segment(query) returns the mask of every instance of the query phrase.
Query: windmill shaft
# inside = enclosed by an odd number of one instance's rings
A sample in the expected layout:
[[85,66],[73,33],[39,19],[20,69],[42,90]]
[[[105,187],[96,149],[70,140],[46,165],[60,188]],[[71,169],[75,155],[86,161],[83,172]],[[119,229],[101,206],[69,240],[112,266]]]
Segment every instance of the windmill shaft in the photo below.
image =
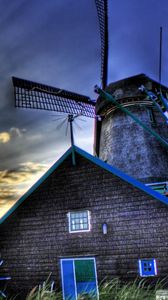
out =
[[73,148],[74,144],[74,140],[73,129],[73,122],[75,118],[76,117],[71,114],[69,114],[68,117],[68,121],[70,124],[70,136],[71,140],[72,154],[72,163],[75,167],[76,163],[75,155],[74,146]]
[[70,131],[71,143],[72,148],[74,145],[74,141],[73,128],[73,119],[69,121],[70,125]]

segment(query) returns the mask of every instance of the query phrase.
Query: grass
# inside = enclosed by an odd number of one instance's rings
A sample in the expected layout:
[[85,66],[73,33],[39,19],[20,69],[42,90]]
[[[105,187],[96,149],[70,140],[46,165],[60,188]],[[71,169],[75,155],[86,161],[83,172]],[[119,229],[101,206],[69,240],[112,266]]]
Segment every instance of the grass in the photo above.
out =
[[105,282],[105,283],[100,285],[99,290],[99,300],[155,300],[156,298],[156,291],[167,287],[167,277],[165,278],[157,281],[155,284],[151,285],[147,280],[148,279],[137,279],[132,282],[127,283],[123,283],[117,278],[116,278],[109,282]]
[[[155,286],[151,287],[151,285],[147,284],[146,280],[142,279],[143,280],[136,280],[133,282],[123,284],[119,279],[114,279],[111,281],[100,284],[99,291],[99,300],[156,300],[156,290],[163,288],[167,280],[165,279],[162,281],[157,282]],[[53,291],[50,291],[50,285],[48,281],[41,286],[38,286],[32,289],[27,296],[25,300],[62,300],[62,293]],[[78,300],[86,300],[95,299],[89,295],[83,295],[78,296]],[[16,297],[8,299],[9,300],[15,300]],[[0,300],[4,300],[4,299],[0,297]]]
[[25,300],[62,300],[62,293],[57,293],[54,291],[50,291],[50,286],[47,282],[42,286],[36,287],[31,290],[31,291],[27,296]]
[[101,286],[100,287],[100,300],[155,300],[155,289],[152,290],[150,285],[146,286],[145,285],[145,281],[143,280],[142,279],[139,283],[136,279],[134,282],[123,284],[117,279],[113,279],[111,282],[105,283]]

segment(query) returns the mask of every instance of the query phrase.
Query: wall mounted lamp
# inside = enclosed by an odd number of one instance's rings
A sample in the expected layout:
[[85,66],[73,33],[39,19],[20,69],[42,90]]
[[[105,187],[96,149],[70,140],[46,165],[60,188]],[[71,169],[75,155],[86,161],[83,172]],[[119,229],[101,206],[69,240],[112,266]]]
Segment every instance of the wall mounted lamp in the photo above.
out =
[[108,231],[108,228],[107,223],[104,222],[102,225],[102,231],[104,235],[106,235]]

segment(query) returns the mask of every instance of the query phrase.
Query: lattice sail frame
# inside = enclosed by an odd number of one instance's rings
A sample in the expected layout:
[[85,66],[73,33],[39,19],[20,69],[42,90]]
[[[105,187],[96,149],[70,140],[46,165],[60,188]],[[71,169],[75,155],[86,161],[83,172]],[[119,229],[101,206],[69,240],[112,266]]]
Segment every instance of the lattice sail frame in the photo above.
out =
[[[15,107],[25,108],[47,110],[51,111],[62,112],[75,115],[81,114],[87,117],[95,118],[95,102],[91,101],[89,97],[54,87],[14,77],[12,77],[13,81],[15,97]],[[107,84],[108,62],[108,0],[95,0],[98,15],[100,32],[101,42],[101,77],[102,87],[104,90]]]
[[107,87],[108,68],[108,0],[95,0],[99,22],[100,33],[101,41],[101,75],[102,89],[105,89],[106,85]]
[[12,77],[14,89],[15,99],[15,106],[21,108],[25,108],[45,110],[60,112],[76,115],[82,115],[88,117],[95,118],[95,104],[90,98],[86,96],[61,89],[30,81],[13,77]]

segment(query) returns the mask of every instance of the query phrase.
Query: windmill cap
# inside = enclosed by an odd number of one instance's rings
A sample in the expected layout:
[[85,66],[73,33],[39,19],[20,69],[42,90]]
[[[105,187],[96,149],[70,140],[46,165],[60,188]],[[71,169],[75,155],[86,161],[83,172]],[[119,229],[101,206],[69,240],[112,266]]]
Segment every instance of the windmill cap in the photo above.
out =
[[[138,75],[132,76],[121,80],[110,83],[106,88],[105,91],[110,94],[117,100],[122,100],[123,105],[126,106],[133,105],[133,101],[136,104],[145,104],[150,106],[153,103],[148,100],[148,103],[146,100],[146,96],[143,92],[140,87],[144,86],[146,89],[155,93],[157,92],[155,91],[160,89],[160,83],[150,78],[144,74],[140,74]],[[111,103],[110,103],[106,100],[99,97],[96,104],[96,114],[100,114],[105,110],[107,106],[115,106]],[[162,92],[168,92],[168,88],[162,85],[161,84]]]

